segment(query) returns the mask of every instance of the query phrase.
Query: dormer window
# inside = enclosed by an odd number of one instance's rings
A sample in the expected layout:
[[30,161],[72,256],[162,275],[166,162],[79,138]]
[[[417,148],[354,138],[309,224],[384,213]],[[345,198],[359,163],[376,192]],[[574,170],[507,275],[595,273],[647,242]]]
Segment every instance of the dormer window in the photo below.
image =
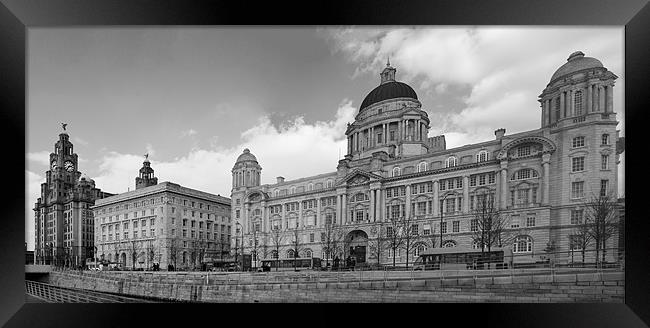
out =
[[476,156],[476,162],[483,162],[488,160],[489,156],[488,152],[485,150],[481,150]]
[[427,163],[425,162],[423,162],[418,165],[418,172],[423,172],[427,170]]
[[446,161],[446,167],[455,167],[457,164],[457,158],[452,156],[453,157],[449,157]]
[[326,183],[327,188],[332,188],[333,186],[333,182],[332,180],[328,180]]

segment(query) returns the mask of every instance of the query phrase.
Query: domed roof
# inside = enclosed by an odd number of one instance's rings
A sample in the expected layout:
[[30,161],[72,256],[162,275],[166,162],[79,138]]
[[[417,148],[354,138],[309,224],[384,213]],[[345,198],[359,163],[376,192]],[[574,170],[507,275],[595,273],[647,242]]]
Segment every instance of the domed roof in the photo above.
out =
[[404,83],[395,81],[390,81],[382,84],[372,90],[364,99],[360,107],[360,111],[374,104],[385,100],[399,98],[409,98],[418,99],[417,95],[413,89],[408,85]]
[[550,80],[553,81],[560,77],[582,70],[586,69],[595,68],[604,68],[603,64],[598,60],[594,58],[590,57],[585,57],[584,53],[580,51],[576,51],[569,56],[566,63],[557,69]]
[[246,161],[252,161],[257,162],[257,160],[255,156],[251,153],[250,152],[248,148],[246,148],[241,155],[237,158],[236,163]]

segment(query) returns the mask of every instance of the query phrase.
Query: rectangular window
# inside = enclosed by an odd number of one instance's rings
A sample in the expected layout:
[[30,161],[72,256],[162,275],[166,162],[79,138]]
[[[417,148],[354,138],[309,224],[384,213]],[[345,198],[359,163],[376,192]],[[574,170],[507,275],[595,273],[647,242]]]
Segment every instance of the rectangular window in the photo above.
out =
[[584,181],[579,181],[581,182],[572,182],[572,187],[571,198],[580,198],[584,197]]
[[578,116],[582,115],[583,110],[582,105],[582,91],[576,91],[574,95],[574,105],[575,115]]
[[601,180],[600,187],[600,196],[603,197],[607,196],[608,184],[608,180]]
[[447,222],[442,222],[441,225],[441,232],[443,233],[447,233]]
[[411,227],[411,233],[412,235],[416,235],[416,237],[419,233],[419,226],[416,224],[412,224]]
[[137,231],[133,231],[133,238],[136,239],[138,238],[138,232]]
[[582,222],[583,210],[579,209],[581,210],[572,210],[571,213],[570,221],[572,225],[582,224]]
[[460,221],[453,221],[452,224],[452,232],[459,232],[460,230]]
[[519,228],[520,224],[519,223],[519,217],[513,217],[512,221],[511,222],[511,228]]
[[441,191],[446,190],[446,182],[445,180],[441,180],[439,183],[439,190]]
[[446,199],[446,212],[454,212],[455,206],[455,201],[457,201],[453,198],[449,199]]
[[472,219],[470,222],[470,231],[474,232],[478,231],[478,219]]
[[494,184],[495,182],[495,173],[489,173],[488,176],[488,183],[490,184]]
[[609,143],[609,135],[607,134],[603,134],[601,138],[601,144],[604,145],[608,145]]
[[393,227],[386,227],[386,236],[388,237],[392,237],[393,235]]
[[486,176],[482,174],[482,175],[479,176],[479,185],[485,185],[486,177]]
[[187,231],[188,230],[184,229],[182,231],[182,236],[183,238],[187,238]]
[[608,170],[609,168],[608,161],[609,155],[601,155],[601,169],[604,170]]
[[534,227],[535,225],[535,217],[527,217],[526,226],[529,227]]
[[531,150],[529,145],[525,146],[522,146],[517,149],[518,155],[518,157],[526,156],[530,155]]
[[314,233],[310,233],[309,239],[311,243],[312,242],[313,244],[314,240]]
[[576,172],[583,171],[584,169],[584,157],[575,157],[573,158],[572,159],[572,172]]
[[470,186],[476,186],[477,178],[477,176],[473,175],[475,176],[471,176],[470,179]]
[[580,147],[584,147],[585,143],[584,144],[585,140],[584,136],[577,136],[579,137],[574,137],[572,141],[572,147],[575,148]]

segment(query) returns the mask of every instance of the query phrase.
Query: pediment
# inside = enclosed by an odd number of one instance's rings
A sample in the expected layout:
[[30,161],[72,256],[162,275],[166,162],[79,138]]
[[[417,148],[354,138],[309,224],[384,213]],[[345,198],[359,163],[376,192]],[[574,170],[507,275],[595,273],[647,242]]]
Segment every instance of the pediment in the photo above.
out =
[[364,184],[382,179],[382,177],[378,175],[360,170],[355,170],[350,173],[343,179],[341,181],[338,185],[359,185]]

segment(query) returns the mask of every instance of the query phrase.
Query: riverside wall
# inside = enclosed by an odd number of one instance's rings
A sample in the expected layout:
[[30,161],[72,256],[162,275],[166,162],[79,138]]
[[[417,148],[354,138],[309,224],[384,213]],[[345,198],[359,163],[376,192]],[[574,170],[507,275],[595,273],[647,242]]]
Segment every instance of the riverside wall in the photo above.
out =
[[622,303],[624,299],[624,271],[605,272],[496,276],[481,275],[470,277],[424,277],[416,276],[388,279],[373,279],[366,277],[357,280],[354,274],[333,279],[312,278],[308,279],[269,279],[264,281],[261,275],[240,276],[238,281],[233,276],[212,276],[185,274],[173,274],[141,275],[113,273],[101,274],[80,274],[64,272],[50,272],[49,283],[59,286],[165,299],[198,302],[356,302],[477,302],[535,303],[574,302]]

